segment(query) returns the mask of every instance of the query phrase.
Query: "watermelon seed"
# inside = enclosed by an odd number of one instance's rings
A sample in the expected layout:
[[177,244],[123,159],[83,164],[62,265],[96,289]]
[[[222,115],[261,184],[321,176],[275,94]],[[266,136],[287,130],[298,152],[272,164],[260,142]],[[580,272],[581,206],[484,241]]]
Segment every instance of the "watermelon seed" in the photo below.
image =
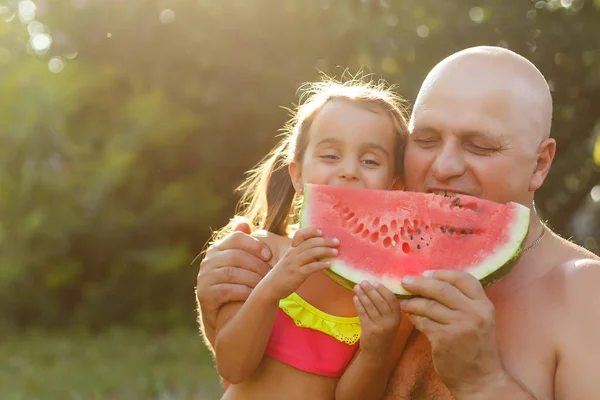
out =
[[374,232],[370,237],[370,241],[373,243],[376,243],[379,239],[379,234],[378,232]]
[[419,239],[422,241],[425,239],[422,237]]
[[440,229],[442,233],[445,233],[446,229],[445,226],[441,226]]
[[410,253],[410,245],[406,242],[405,241],[402,245],[402,251],[406,254]]
[[356,215],[352,212],[350,212],[345,218],[347,219],[345,220],[350,220],[351,218],[355,216]]
[[383,246],[387,248],[392,246],[395,245],[395,244],[390,237],[386,237],[383,241]]
[[362,224],[359,224],[356,228],[355,226],[355,230],[354,228],[352,232],[354,234],[358,234],[363,230],[364,226],[364,224],[360,223]]
[[382,224],[380,231],[382,234],[386,234],[388,231],[388,227],[385,223],[383,226]]
[[418,227],[416,230],[416,234],[420,234],[421,232],[421,231]]
[[449,227],[449,233],[452,234],[455,232],[455,228],[451,227],[450,229]]
[[417,248],[419,251],[421,248],[421,247],[418,243]]
[[365,229],[362,233],[361,235],[363,237],[361,238],[365,238],[370,234],[369,229]]
[[392,220],[391,223],[390,229],[393,231],[397,230],[397,222],[396,220]]
[[378,217],[376,217],[373,221],[372,223],[373,227],[378,227],[380,224],[380,218]]
[[413,235],[409,235],[409,239],[412,240],[413,240]]
[[398,243],[399,243],[400,239],[398,234],[395,234],[393,237],[393,239],[394,245]]

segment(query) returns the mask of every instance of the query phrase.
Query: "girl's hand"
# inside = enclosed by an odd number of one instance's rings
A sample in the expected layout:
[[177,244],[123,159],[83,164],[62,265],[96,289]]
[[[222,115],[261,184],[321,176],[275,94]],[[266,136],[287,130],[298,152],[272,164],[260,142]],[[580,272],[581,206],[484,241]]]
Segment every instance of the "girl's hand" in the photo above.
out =
[[360,320],[361,324],[360,351],[367,353],[378,358],[385,358],[390,352],[391,345],[396,336],[399,327],[401,316],[401,311],[399,302],[391,291],[381,284],[377,282],[373,284],[365,281],[353,287],[356,294],[354,298],[356,310]]
[[339,244],[339,240],[334,238],[323,238],[321,232],[313,228],[305,228],[297,231],[294,235],[291,246],[264,279],[266,284],[269,285],[269,292],[278,300],[286,297],[298,289],[301,285],[309,276],[315,272],[328,268],[331,263],[324,261],[318,261],[320,259],[333,257],[337,255],[337,250],[335,247]]

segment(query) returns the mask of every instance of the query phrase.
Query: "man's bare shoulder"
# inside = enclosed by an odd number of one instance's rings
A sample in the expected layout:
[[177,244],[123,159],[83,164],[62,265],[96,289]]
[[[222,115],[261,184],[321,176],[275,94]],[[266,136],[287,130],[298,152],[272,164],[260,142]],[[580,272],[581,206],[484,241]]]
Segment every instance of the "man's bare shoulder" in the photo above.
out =
[[600,301],[600,291],[597,290],[600,285],[600,260],[597,256],[592,258],[584,258],[572,259],[562,263],[560,267],[564,280],[566,294],[569,299],[575,300],[586,301],[590,300],[590,296],[598,297]]
[[559,327],[556,340],[558,364],[555,381],[555,399],[594,398],[600,389],[600,385],[595,372],[588,371],[595,362],[595,357],[600,351],[600,344],[597,339],[600,335],[600,292],[598,288],[600,284],[600,258],[596,255],[581,250],[577,251],[578,256],[561,263],[559,267],[562,283],[561,294],[556,315]]

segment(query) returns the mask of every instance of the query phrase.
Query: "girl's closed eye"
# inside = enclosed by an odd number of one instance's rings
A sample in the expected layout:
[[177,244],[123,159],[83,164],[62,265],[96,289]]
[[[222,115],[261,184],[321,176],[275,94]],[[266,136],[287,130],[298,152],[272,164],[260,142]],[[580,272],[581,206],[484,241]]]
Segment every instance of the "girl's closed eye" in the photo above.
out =
[[369,167],[371,167],[371,168],[380,166],[381,164],[378,160],[374,159],[363,159],[362,162],[363,163]]
[[319,157],[326,160],[337,160],[339,157],[337,155],[331,154],[324,154]]

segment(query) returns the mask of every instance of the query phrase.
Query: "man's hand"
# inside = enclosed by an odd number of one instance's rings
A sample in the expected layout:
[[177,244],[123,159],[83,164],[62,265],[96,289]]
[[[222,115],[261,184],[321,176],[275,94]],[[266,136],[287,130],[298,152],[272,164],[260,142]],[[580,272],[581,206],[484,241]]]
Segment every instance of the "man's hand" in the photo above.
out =
[[267,273],[270,267],[267,261],[272,257],[269,249],[264,243],[249,235],[250,229],[246,223],[241,223],[236,227],[236,231],[208,249],[205,258],[201,261],[197,281],[196,292],[203,325],[204,334],[210,343],[214,346],[214,340],[217,310],[225,303],[236,301],[245,301],[253,289]]
[[441,379],[456,398],[470,398],[471,394],[482,393],[488,388],[508,379],[508,374],[504,371],[500,357],[496,340],[494,307],[486,295],[479,281],[471,275],[465,272],[440,270],[434,271],[421,277],[412,277],[403,282],[404,288],[410,292],[421,297],[401,301],[402,310],[408,314],[415,327],[425,335],[431,343],[434,365]]

